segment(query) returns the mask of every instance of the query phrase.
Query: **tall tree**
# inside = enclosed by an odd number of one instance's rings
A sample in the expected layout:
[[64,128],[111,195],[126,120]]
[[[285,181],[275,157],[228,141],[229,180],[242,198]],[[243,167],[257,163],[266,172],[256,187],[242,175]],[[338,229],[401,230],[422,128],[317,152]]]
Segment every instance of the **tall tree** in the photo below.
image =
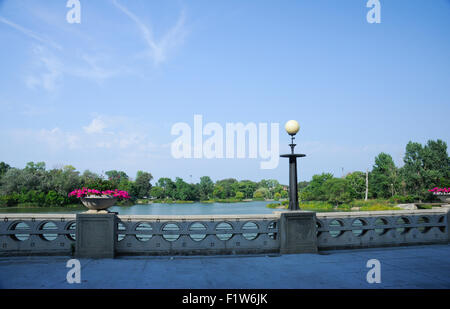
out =
[[5,174],[10,167],[9,165],[4,162],[0,162],[0,177]]
[[136,197],[139,198],[144,198],[149,196],[150,194],[150,190],[152,186],[150,182],[153,178],[152,174],[147,172],[142,171],[138,171],[134,185],[136,192]]
[[176,198],[174,197],[175,193],[175,188],[176,190],[175,183],[169,178],[161,178],[157,181],[156,185],[162,188],[163,190],[163,197],[166,198]]
[[348,184],[348,189],[350,194],[352,198],[358,199],[362,199],[364,195],[365,191],[365,173],[359,171],[355,171],[355,172],[347,174],[345,178],[347,180]]
[[389,154],[384,153],[380,153],[375,159],[375,163],[373,167],[372,171],[369,176],[369,181],[371,185],[370,189],[369,189],[373,196],[379,198],[388,198],[394,195],[398,191],[400,184],[400,179],[398,176],[398,170],[395,165],[392,158]]
[[404,181],[405,190],[409,194],[418,195],[421,199],[429,197],[427,190],[436,186],[441,187],[450,185],[450,159],[448,156],[446,143],[439,139],[435,141],[429,140],[424,147],[420,143],[412,142],[411,141],[407,144],[404,158],[404,165],[401,170]]
[[333,174],[329,173],[323,173],[319,175],[313,175],[312,179],[308,185],[300,192],[300,196],[302,200],[317,200],[326,201],[327,197],[326,190],[328,189],[324,185],[326,181],[333,178]]
[[109,170],[111,171],[106,171],[105,173],[110,181],[116,184],[119,184],[121,181],[130,179],[129,178],[129,177],[125,172],[121,171],[113,170]]
[[208,176],[204,176],[200,178],[199,188],[200,198],[202,200],[206,200],[210,198],[211,197],[214,190],[214,184],[210,177]]

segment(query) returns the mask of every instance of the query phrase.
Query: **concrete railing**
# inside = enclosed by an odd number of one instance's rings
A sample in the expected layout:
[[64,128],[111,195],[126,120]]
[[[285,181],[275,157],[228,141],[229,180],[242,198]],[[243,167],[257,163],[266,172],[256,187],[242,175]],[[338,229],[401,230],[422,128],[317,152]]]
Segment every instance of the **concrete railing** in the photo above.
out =
[[280,247],[279,230],[279,215],[220,215],[210,216],[200,215],[198,216],[118,216],[118,222],[116,231],[117,241],[115,250],[117,254],[168,254],[172,255],[211,254],[233,254],[278,252]]
[[76,215],[56,214],[0,214],[0,255],[21,255],[34,254],[57,255],[68,255],[73,253],[76,235]]
[[319,213],[299,211],[295,212],[276,212],[266,215],[224,215],[174,216],[130,216],[110,214],[103,215],[91,214],[66,215],[50,214],[0,214],[0,255],[68,255],[73,254],[80,257],[112,257],[116,255],[176,255],[209,254],[288,253],[316,252],[320,250],[441,243],[447,243],[450,238],[448,226],[449,214],[447,209],[427,210],[356,212]]
[[435,243],[444,243],[449,241],[450,237],[448,229],[448,214],[447,209],[431,209],[430,210],[390,211],[321,213],[316,214],[317,218],[316,221],[318,245],[319,249],[357,248],[408,245]]

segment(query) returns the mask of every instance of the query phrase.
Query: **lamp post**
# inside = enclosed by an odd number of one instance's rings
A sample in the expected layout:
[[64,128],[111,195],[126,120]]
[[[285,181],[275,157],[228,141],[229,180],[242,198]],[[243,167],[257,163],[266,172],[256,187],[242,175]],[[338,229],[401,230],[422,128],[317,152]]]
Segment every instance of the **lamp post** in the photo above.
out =
[[287,154],[279,155],[282,157],[289,158],[289,210],[291,211],[295,210],[299,210],[297,182],[297,157],[305,157],[305,154],[295,154],[294,151],[296,144],[294,144],[295,135],[296,135],[300,128],[298,122],[294,120],[289,120],[285,125],[285,129],[287,133],[291,136],[291,144],[288,145],[291,147],[291,153]]

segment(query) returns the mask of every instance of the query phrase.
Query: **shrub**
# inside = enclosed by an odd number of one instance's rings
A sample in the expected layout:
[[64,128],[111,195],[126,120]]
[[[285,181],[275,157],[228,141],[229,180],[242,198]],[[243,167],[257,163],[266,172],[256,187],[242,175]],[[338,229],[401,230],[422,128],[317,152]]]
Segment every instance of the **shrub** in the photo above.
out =
[[[279,203],[270,203],[266,205],[266,207],[271,208],[277,208],[283,205]],[[283,206],[285,206],[284,204]]]
[[412,203],[420,199],[417,197],[413,195],[409,195],[405,196],[401,195],[395,195],[388,200],[392,202],[393,203]]
[[244,193],[239,191],[237,193],[236,191],[235,198],[239,200],[240,200],[244,198]]
[[0,196],[0,206],[7,207],[13,206],[18,204],[19,200],[19,195],[14,193],[9,195],[4,195]]

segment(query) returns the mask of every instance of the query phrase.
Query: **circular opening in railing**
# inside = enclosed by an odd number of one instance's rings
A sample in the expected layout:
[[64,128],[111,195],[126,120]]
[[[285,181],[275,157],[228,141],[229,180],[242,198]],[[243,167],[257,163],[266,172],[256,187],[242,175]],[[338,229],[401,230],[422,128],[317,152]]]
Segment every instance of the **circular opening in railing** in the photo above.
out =
[[275,221],[273,221],[268,224],[269,234],[268,232],[268,237],[275,240],[277,236],[277,233],[275,232],[270,232],[270,230],[276,229],[277,222]]
[[126,227],[123,223],[119,222],[118,221],[117,227],[117,231],[118,231],[117,235],[117,239],[118,241],[122,241],[125,237],[127,235],[119,233],[121,231],[126,231]]
[[367,230],[360,228],[362,227],[367,225],[367,224],[364,220],[360,219],[355,219],[352,223],[352,233],[357,237],[363,236],[366,232]]
[[[410,224],[410,222],[408,218],[404,217],[400,217],[396,222],[396,225],[405,225]],[[400,234],[404,234],[409,232],[410,228],[408,227],[403,227],[401,226],[396,228],[396,232]]]
[[208,229],[206,227],[203,223],[197,222],[195,222],[191,224],[189,228],[190,234],[190,238],[194,241],[199,241],[203,240],[206,236],[206,233],[201,233],[199,232],[204,232]]
[[16,233],[9,236],[14,240],[19,241],[23,241],[28,240],[30,236],[29,231],[30,233],[30,229],[29,225],[24,222],[17,222],[13,224],[12,224],[10,228],[10,230],[16,231]]
[[[257,231],[258,229],[258,225],[254,222],[247,222],[242,226],[242,230],[250,230]],[[252,232],[254,233],[244,233],[242,234],[245,239],[249,240],[253,240],[257,238],[258,237],[258,233],[256,232]]]
[[[54,222],[48,221],[50,222],[46,222],[39,227],[39,230],[45,231],[49,231],[50,232],[58,229],[56,224]],[[48,241],[52,241],[58,238],[58,234],[52,233],[42,233],[44,234],[40,234],[41,239]]]
[[[439,225],[440,224],[444,223],[445,218],[443,217],[445,216],[440,216],[438,220]],[[447,232],[446,231],[446,227],[444,226],[439,226],[439,230],[443,233]]]
[[344,226],[343,222],[339,221],[341,220],[332,220],[329,224],[329,232],[330,236],[335,237],[336,237],[340,236],[343,232],[342,230],[334,230],[332,229],[340,228]]
[[[426,224],[430,222],[430,219],[427,217],[421,216],[423,217],[419,217],[417,221],[418,224]],[[428,232],[430,229],[430,227],[423,226],[419,226],[417,229],[420,231],[418,232],[424,233]]]
[[72,233],[67,234],[67,238],[72,241],[75,241],[76,239],[76,221],[70,222],[66,229],[67,230],[71,232]]
[[175,241],[179,238],[180,234],[178,233],[180,229],[178,225],[174,223],[168,223],[163,226],[162,231],[164,232],[163,234],[163,238],[168,241],[171,242]]
[[151,239],[153,235],[152,234],[152,226],[148,223],[140,223],[135,227],[136,232],[140,232],[135,234],[136,238],[139,241],[147,241]]
[[384,218],[377,218],[374,223],[375,226],[379,228],[375,228],[374,230],[378,235],[382,235],[386,233],[388,230],[389,229],[381,228],[380,228],[388,224],[388,221]]
[[223,240],[225,241],[230,239],[233,235],[234,234],[230,233],[233,229],[232,225],[229,223],[225,222],[221,222],[217,224],[215,230],[222,233],[220,233],[216,234],[216,236],[219,240]]

